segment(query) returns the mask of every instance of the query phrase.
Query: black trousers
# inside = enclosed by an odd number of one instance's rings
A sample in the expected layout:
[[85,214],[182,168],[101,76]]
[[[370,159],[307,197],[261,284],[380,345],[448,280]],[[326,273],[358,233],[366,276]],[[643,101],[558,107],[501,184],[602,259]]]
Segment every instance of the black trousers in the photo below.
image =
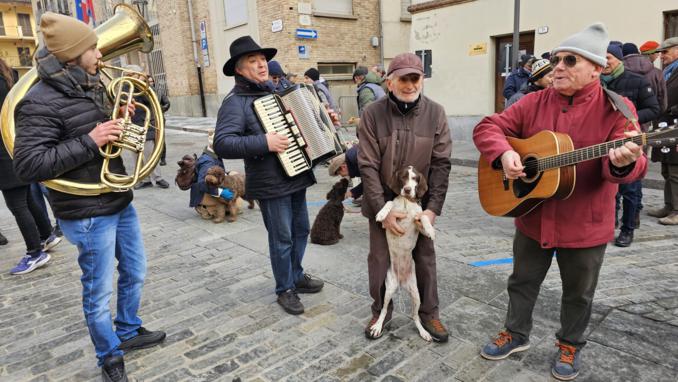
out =
[[606,244],[594,247],[577,249],[569,248],[558,248],[544,249],[535,241],[516,230],[513,246],[513,272],[508,280],[509,305],[505,325],[506,329],[515,337],[528,340],[532,325],[532,313],[543,281],[551,265],[554,251],[555,251],[561,277],[563,290],[560,317],[561,327],[555,336],[562,342],[579,347],[586,345],[584,334],[590,319],[593,298],[604,256]]
[[8,209],[14,216],[27,248],[27,253],[32,254],[39,254],[41,248],[41,241],[46,239],[50,236],[52,229],[48,216],[45,210],[41,208],[31,195],[30,186],[28,185],[1,191]]
[[669,207],[673,212],[678,212],[678,165],[674,164],[662,163],[661,166],[661,174],[665,180],[664,191],[664,200],[665,206]]

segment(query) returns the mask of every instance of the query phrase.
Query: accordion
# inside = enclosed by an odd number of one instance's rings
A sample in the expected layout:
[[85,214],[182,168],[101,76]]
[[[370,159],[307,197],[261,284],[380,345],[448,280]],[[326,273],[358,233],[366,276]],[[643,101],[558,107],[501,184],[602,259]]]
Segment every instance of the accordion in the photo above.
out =
[[316,165],[345,151],[345,145],[343,140],[336,130],[324,106],[312,85],[298,84],[287,89],[283,92],[262,97],[254,101],[253,106],[258,119],[266,132],[275,132],[287,136],[289,143],[288,149],[281,153],[276,154],[287,175],[291,177],[312,169]]

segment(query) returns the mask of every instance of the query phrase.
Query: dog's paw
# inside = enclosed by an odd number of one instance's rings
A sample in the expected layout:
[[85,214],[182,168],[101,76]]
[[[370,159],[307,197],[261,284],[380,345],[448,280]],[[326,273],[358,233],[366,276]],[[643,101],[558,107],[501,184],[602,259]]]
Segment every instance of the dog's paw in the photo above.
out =
[[436,236],[435,230],[432,226],[430,229],[424,229],[424,235],[434,241],[435,241],[435,234]]
[[380,222],[384,221],[392,209],[393,203],[392,201],[388,201],[384,206],[377,214],[375,218],[376,222]]
[[377,322],[370,328],[370,333],[373,338],[376,338],[380,336],[382,332],[382,324],[381,324]]
[[419,329],[418,329],[420,337],[427,341],[427,342],[431,342],[432,341],[432,337],[425,329],[421,328]]

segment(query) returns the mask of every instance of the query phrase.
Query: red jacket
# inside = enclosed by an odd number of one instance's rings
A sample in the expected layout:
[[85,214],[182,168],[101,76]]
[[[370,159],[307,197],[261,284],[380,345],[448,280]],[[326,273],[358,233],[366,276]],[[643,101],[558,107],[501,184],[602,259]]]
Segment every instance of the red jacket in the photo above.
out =
[[[506,151],[512,149],[505,138],[505,135],[522,138],[528,138],[540,131],[547,130],[569,134],[576,149],[624,137],[626,120],[620,112],[614,110],[598,81],[594,81],[571,97],[562,96],[552,88],[528,94],[517,103],[500,114],[485,117],[474,129],[474,141],[479,150],[488,160],[493,161]],[[606,243],[614,238],[614,197],[618,188],[615,183],[628,183],[643,178],[647,170],[647,159],[644,155],[637,160],[630,173],[622,177],[612,176],[608,156],[576,165],[576,182],[574,192],[567,200],[549,199],[527,214],[516,219],[515,223],[518,230],[540,243],[543,248],[561,247],[566,248],[588,248]],[[635,115],[635,109],[630,101],[624,100]]]

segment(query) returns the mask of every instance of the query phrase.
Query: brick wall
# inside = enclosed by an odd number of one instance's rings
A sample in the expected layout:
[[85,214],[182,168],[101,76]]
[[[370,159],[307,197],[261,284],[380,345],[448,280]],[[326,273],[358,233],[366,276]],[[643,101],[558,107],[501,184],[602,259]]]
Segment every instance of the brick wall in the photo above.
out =
[[[353,0],[353,14],[355,19],[311,16],[311,26],[303,26],[299,24],[298,1],[283,0],[275,1],[259,0],[257,4],[259,9],[259,31],[263,45],[277,48],[279,53],[276,57],[286,71],[301,74],[310,67],[316,67],[318,62],[344,62],[367,66],[380,62],[380,50],[371,46],[370,37],[379,35],[379,15],[378,0]],[[308,28],[317,30],[319,36],[317,40],[295,39],[295,28]],[[277,19],[283,19],[283,31],[275,33],[271,32],[271,22]],[[298,45],[306,45],[310,53],[308,59],[299,59],[297,49]]]

